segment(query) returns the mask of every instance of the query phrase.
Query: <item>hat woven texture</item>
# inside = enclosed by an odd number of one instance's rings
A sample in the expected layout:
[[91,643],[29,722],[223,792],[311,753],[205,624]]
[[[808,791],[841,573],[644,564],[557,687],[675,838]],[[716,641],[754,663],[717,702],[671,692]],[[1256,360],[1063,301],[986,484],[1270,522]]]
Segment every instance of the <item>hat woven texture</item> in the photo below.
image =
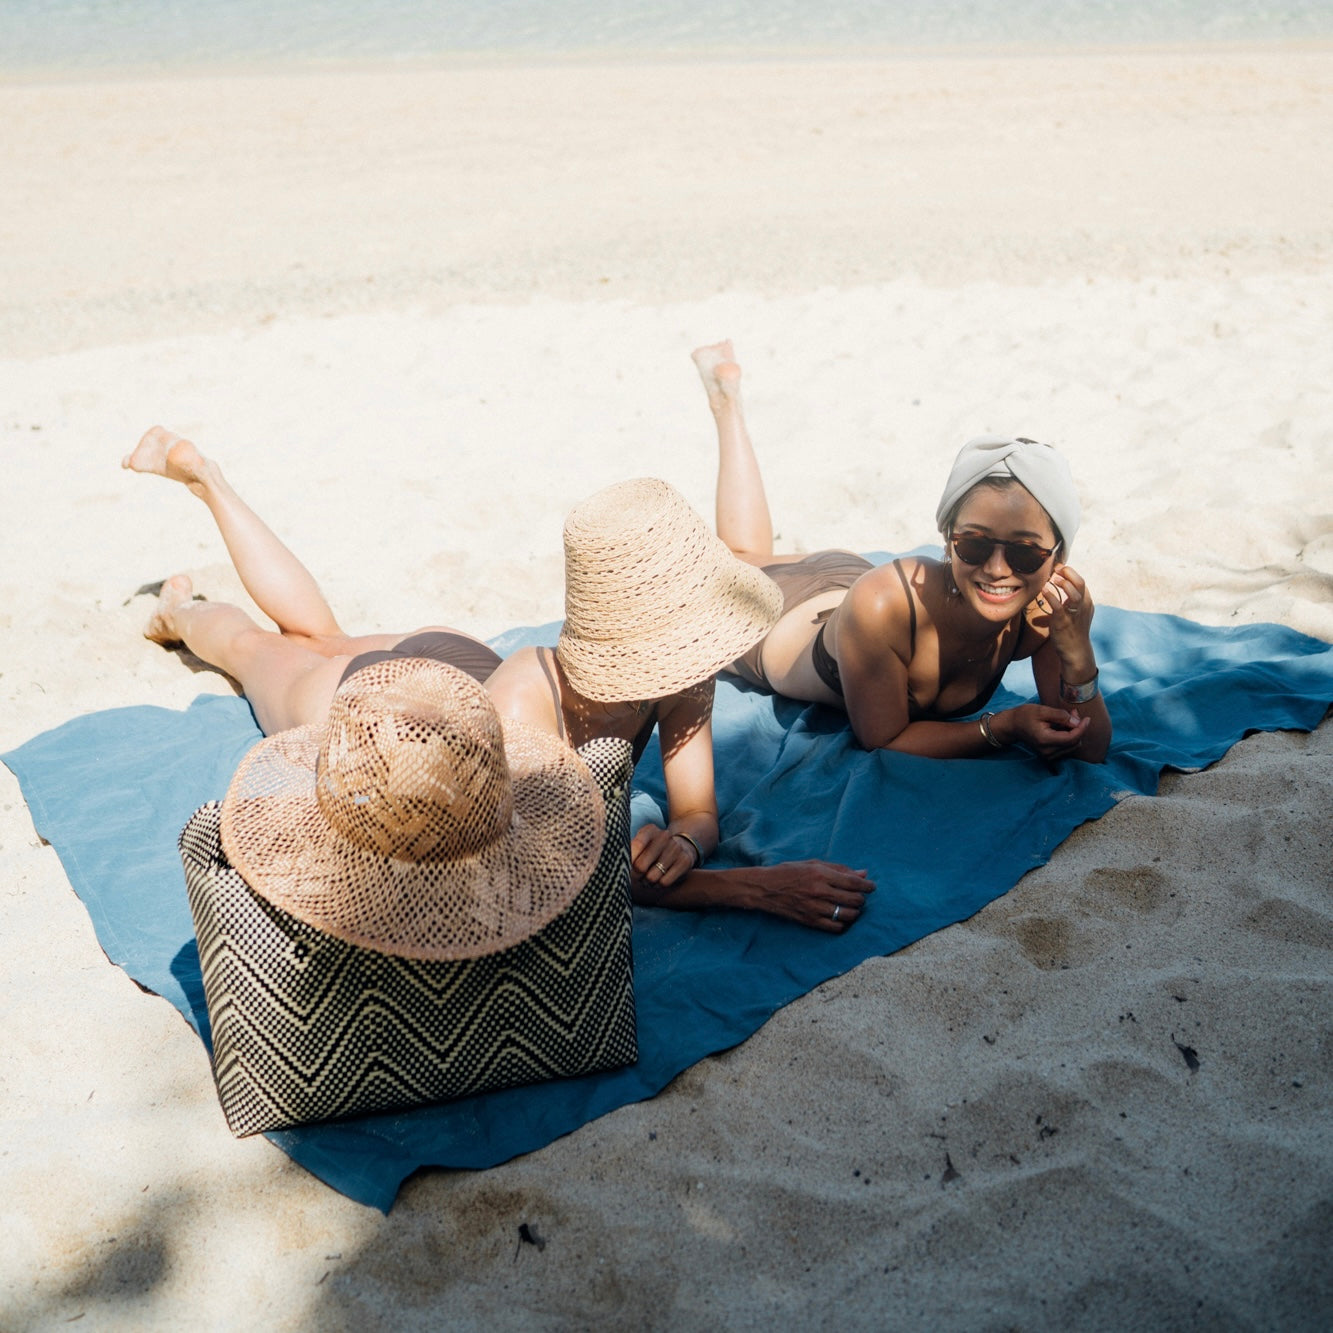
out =
[[347,678],[334,697],[327,724],[281,732],[254,745],[236,772],[221,809],[221,839],[227,857],[260,896],[299,919],[347,942],[409,958],[445,960],[484,956],[527,938],[573,901],[598,861],[605,833],[603,801],[585,761],[559,739],[531,727],[499,718],[484,688],[463,672],[439,662],[408,658],[376,663]]
[[662,698],[708,678],[757,643],[780,618],[783,599],[777,585],[757,568],[736,558],[673,487],[659,479],[641,478],[618,483],[594,494],[571,510],[565,525],[566,617],[555,651],[573,688],[588,699],[607,702]]

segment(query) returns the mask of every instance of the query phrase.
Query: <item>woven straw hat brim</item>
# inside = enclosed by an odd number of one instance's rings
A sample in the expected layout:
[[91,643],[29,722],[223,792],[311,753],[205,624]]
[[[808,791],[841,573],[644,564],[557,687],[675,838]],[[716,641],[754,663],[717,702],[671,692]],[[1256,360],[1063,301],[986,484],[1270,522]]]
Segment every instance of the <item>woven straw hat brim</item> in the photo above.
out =
[[331,828],[316,798],[316,768],[324,727],[311,726],[280,733],[256,744],[239,766],[221,808],[221,840],[229,860],[254,891],[277,908],[341,940],[397,956],[436,961],[481,957],[521,942],[559,914],[583,888],[600,858],[605,832],[605,813],[600,791],[586,763],[561,740],[508,719],[502,723],[513,785],[514,814],[506,833],[472,855],[455,855],[446,860],[405,861],[358,847]]
[[696,564],[644,592],[636,606],[625,605],[623,618],[600,620],[597,637],[566,619],[556,647],[560,663],[573,687],[587,699],[602,702],[655,699],[673,694],[705,680],[742,655],[767,634],[782,614],[783,600],[779,586],[758,568],[740,561],[714,537],[715,547],[704,551]]

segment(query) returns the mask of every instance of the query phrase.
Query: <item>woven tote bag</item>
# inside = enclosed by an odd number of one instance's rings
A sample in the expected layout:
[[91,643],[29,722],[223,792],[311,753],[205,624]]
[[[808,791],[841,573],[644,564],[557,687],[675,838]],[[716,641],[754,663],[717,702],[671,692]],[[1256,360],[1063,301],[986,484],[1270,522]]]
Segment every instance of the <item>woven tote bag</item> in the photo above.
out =
[[409,960],[338,940],[278,909],[253,892],[224,856],[219,837],[219,802],[196,810],[179,838],[211,1026],[213,1075],[228,1127],[238,1136],[337,1118],[400,1109],[526,1083],[617,1068],[637,1061],[629,885],[629,785],[633,767],[629,742],[597,738],[578,749],[600,786],[606,806],[606,840],[599,862],[583,890],[563,912],[522,942],[481,958],[452,961]]

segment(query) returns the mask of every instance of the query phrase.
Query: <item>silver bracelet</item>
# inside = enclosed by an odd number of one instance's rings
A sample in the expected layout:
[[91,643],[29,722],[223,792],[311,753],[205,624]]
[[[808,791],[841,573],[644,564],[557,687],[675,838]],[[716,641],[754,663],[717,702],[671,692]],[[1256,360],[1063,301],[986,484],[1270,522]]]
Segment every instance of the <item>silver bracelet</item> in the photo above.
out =
[[682,832],[674,832],[671,836],[685,840],[692,848],[694,852],[694,862],[692,869],[698,868],[702,864],[704,857],[700,846],[697,841],[687,834]]
[[1093,675],[1088,681],[1075,685],[1068,684],[1062,676],[1060,680],[1060,695],[1063,702],[1074,705],[1087,703],[1099,694],[1099,686],[1098,682],[1099,672],[1095,669]]
[[1005,744],[995,736],[991,727],[991,719],[996,715],[991,710],[982,714],[979,720],[979,727],[982,735],[990,747],[1001,750],[1006,748]]

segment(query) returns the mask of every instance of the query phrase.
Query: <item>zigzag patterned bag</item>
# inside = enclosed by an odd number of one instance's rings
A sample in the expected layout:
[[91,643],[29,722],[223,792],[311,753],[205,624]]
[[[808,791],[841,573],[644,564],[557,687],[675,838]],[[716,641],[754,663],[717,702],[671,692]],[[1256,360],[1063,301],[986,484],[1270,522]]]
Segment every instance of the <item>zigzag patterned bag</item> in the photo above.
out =
[[584,889],[560,915],[519,944],[482,958],[440,962],[405,959],[341,941],[285,913],[254,893],[226,859],[219,840],[219,802],[197,809],[179,838],[212,1032],[213,1073],[228,1126],[237,1137],[328,1119],[414,1106],[535,1081],[618,1068],[638,1059],[632,972],[628,797],[632,767],[629,742],[599,738],[579,748],[606,800],[606,841],[598,864]]

